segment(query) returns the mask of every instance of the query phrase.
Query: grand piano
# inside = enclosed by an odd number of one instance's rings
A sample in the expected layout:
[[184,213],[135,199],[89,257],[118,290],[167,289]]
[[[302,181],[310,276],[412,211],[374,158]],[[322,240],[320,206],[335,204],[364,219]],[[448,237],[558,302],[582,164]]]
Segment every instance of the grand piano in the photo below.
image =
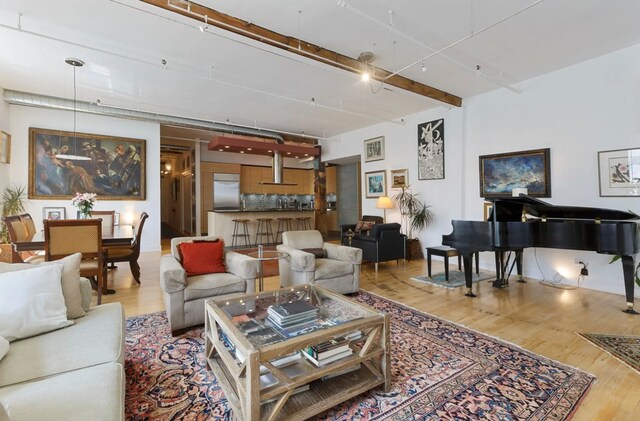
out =
[[[598,253],[621,256],[624,278],[627,307],[624,311],[631,314],[638,314],[634,309],[634,286],[635,274],[634,255],[640,252],[640,229],[637,221],[640,217],[634,213],[608,209],[567,206],[555,206],[538,199],[521,194],[519,197],[495,198],[491,214],[487,221],[452,220],[453,230],[451,234],[443,236],[443,243],[458,250],[463,258],[467,296],[475,297],[472,291],[472,269],[471,260],[473,253],[481,251],[494,251],[496,255],[496,280],[494,286],[505,287],[514,264],[522,281],[522,249],[530,247],[536,247],[594,251]],[[509,270],[509,259],[505,260],[506,252],[514,252],[515,257]]]

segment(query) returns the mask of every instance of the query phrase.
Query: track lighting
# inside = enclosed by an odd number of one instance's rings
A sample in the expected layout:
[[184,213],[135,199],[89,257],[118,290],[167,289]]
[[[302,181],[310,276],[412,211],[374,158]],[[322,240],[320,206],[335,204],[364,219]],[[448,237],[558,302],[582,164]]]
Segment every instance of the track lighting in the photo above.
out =
[[200,32],[204,32],[209,29],[208,18],[207,14],[206,16],[205,14],[205,26],[200,25],[199,28]]
[[427,69],[426,68],[423,62],[422,61],[421,70],[422,72],[426,72]]
[[361,78],[363,82],[366,82],[370,80],[370,76],[368,72],[366,72],[366,71],[362,73]]

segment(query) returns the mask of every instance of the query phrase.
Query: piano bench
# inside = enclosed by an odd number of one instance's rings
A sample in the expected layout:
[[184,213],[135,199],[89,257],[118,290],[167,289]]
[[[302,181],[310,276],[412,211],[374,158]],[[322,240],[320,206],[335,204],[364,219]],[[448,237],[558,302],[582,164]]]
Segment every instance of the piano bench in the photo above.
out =
[[[449,278],[449,257],[458,257],[458,270],[461,270],[461,256],[457,249],[452,248],[448,246],[434,246],[426,248],[427,252],[427,256],[428,276],[431,277],[431,256],[434,255],[444,257],[445,273],[445,281],[448,282]],[[475,257],[476,265],[476,274],[479,274],[479,252],[474,253]],[[472,261],[473,263],[473,256]]]

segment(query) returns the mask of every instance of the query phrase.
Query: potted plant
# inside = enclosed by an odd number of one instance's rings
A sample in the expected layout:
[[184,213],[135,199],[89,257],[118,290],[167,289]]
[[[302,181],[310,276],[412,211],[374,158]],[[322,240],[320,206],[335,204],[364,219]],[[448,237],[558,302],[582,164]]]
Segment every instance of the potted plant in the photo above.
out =
[[399,209],[401,216],[401,224],[404,228],[404,232],[407,236],[407,260],[423,259],[424,257],[421,246],[418,238],[413,237],[414,230],[418,232],[427,227],[434,219],[434,214],[430,209],[430,205],[423,203],[419,198],[419,193],[411,193],[410,186],[401,187],[401,191],[394,195],[392,199]]
[[[25,211],[23,201],[25,198],[25,188],[21,186],[14,186],[6,187],[2,195],[2,217],[19,214]],[[12,246],[9,242],[8,234],[8,230],[4,222],[0,220],[0,261],[12,262]]]

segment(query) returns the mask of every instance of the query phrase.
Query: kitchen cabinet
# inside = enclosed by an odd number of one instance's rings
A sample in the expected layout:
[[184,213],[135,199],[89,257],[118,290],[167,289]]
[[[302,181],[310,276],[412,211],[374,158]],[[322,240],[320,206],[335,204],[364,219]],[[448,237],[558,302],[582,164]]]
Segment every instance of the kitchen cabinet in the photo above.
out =
[[263,167],[257,166],[241,165],[241,194],[288,194],[309,195],[314,193],[314,176],[313,170],[288,168],[283,169],[283,183],[297,184],[295,186],[262,184],[264,182],[273,182],[272,167]]
[[326,174],[326,193],[329,194],[336,194],[337,192],[337,188],[336,171],[337,167],[335,166],[329,166],[325,168]]
[[328,210],[326,216],[327,214],[327,229],[330,231],[338,231],[338,212],[335,210]]

